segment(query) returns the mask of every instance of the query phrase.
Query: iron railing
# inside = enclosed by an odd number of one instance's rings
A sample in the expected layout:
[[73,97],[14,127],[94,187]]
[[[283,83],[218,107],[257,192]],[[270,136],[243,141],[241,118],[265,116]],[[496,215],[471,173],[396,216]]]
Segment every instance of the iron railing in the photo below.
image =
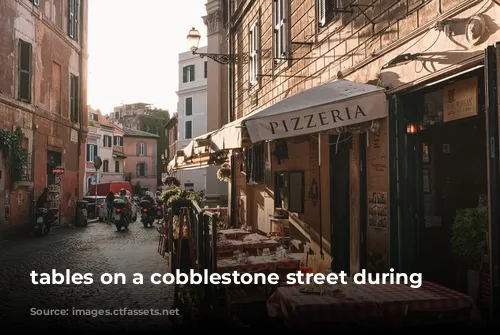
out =
[[21,180],[24,181],[33,181],[32,159],[32,155],[28,153],[26,165],[23,170],[23,172],[21,176]]

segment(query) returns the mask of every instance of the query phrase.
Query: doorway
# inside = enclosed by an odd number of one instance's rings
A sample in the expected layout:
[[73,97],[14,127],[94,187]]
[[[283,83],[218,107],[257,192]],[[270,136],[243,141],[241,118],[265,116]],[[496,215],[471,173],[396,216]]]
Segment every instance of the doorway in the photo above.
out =
[[62,164],[62,155],[60,152],[52,151],[48,150],[50,151],[47,151],[47,185],[51,185],[56,183],[56,175],[52,172],[55,167],[63,165]]
[[421,220],[420,240],[418,244],[420,265],[425,277],[429,279],[452,287],[456,285],[455,281],[456,271],[451,249],[452,227],[457,209],[478,207],[479,200],[487,194],[487,171],[485,118],[484,114],[475,117],[444,123],[430,127],[418,133],[417,141],[418,145],[417,155],[421,155],[421,165],[419,173],[421,177],[421,208],[420,212]]
[[331,135],[330,140],[330,197],[331,219],[331,253],[334,260],[332,266],[332,271],[337,272],[344,271],[350,275],[350,186],[349,159],[350,145],[349,134],[343,134],[339,135]]

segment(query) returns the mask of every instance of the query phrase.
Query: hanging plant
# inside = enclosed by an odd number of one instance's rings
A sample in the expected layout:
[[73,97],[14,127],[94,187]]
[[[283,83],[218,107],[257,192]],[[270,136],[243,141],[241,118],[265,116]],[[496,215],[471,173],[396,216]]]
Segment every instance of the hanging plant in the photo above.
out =
[[5,162],[5,167],[8,168],[11,185],[19,181],[21,181],[26,167],[27,166],[28,154],[27,150],[22,147],[23,134],[21,128],[17,127],[15,131],[12,133],[6,130],[0,130],[0,149],[2,152]]
[[180,187],[180,183],[179,179],[176,178],[172,176],[168,177],[167,177],[164,182],[166,186],[170,186],[169,187],[173,186]]
[[225,151],[222,151],[211,155],[210,159],[213,163],[217,165],[221,165],[225,163],[227,163],[228,159],[227,154]]
[[225,164],[222,164],[217,172],[217,176],[219,180],[226,182],[228,182],[230,178],[231,174],[231,169],[229,164],[227,163],[223,163]]

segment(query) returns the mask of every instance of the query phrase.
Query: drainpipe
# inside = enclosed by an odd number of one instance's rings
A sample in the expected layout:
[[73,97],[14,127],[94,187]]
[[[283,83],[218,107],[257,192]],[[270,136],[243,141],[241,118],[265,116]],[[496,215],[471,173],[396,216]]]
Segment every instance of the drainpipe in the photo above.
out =
[[[231,220],[231,224],[234,228],[237,222],[237,218],[236,214],[237,204],[235,196],[236,194],[236,184],[233,178],[237,172],[235,166],[235,157],[231,154],[231,179],[230,200],[229,198],[231,212],[230,214]],[[234,78],[233,73],[234,62],[230,62],[228,65],[228,123],[234,120],[233,86],[233,82]],[[227,1],[228,10],[227,17],[228,53],[230,55],[234,55],[234,49],[232,31],[232,23],[231,16],[233,12],[233,1]]]

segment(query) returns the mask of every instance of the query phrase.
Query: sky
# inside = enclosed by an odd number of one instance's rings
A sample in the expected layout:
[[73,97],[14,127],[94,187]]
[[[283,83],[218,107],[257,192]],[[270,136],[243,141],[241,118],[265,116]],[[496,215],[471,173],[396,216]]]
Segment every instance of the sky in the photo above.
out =
[[177,104],[178,74],[178,53],[188,51],[186,36],[192,27],[196,27],[202,36],[200,47],[206,45],[206,28],[201,17],[206,15],[205,4],[207,0],[185,0],[181,1],[163,0],[90,0],[88,18],[89,67],[88,102],[93,109],[99,109],[106,114],[112,111],[113,107],[128,103],[143,102],[152,104],[158,108],[169,109],[171,113],[176,112]]

